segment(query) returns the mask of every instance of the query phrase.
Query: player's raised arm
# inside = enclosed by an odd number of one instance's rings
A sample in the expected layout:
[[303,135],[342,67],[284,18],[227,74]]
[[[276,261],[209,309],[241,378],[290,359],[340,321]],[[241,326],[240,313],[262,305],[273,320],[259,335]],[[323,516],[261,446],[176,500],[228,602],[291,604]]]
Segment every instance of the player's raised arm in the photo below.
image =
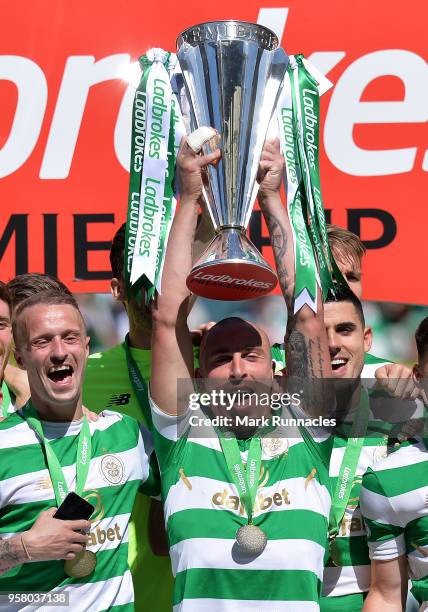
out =
[[323,316],[323,304],[319,287],[317,299],[318,308],[316,313],[306,304],[294,315],[295,264],[292,231],[288,214],[281,200],[280,192],[284,169],[284,160],[281,154],[278,140],[268,140],[265,144],[261,159],[258,179],[260,184],[258,198],[270,235],[280,285],[287,307],[288,314],[285,344],[288,377],[297,377],[302,379],[329,378],[331,374],[331,364]]
[[208,155],[196,155],[183,138],[177,160],[177,168],[181,194],[180,205],[173,222],[168,243],[162,279],[162,293],[158,296],[153,310],[151,397],[160,409],[167,414],[175,414],[177,410],[177,380],[193,377],[193,355],[191,339],[187,325],[188,303],[190,293],[186,285],[186,279],[192,267],[192,249],[194,241],[199,206],[198,202],[202,193],[202,176],[203,168],[220,157],[219,149]]

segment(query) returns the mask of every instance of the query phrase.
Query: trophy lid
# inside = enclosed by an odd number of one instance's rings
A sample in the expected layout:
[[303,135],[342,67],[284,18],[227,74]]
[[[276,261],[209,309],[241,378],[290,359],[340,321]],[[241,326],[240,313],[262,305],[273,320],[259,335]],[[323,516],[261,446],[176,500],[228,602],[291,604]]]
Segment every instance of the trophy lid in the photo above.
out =
[[181,32],[177,38],[176,44],[178,49],[185,43],[194,47],[206,42],[212,42],[233,40],[240,39],[238,40],[254,41],[262,48],[269,51],[275,50],[279,44],[276,34],[271,30],[264,26],[250,22],[234,20],[221,20],[202,23],[190,27]]

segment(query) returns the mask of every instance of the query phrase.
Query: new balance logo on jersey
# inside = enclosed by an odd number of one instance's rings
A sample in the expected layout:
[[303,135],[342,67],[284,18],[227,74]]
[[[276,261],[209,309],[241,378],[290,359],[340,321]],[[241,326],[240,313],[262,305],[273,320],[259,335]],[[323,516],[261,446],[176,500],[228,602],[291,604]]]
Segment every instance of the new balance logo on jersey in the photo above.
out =
[[112,395],[107,405],[107,407],[111,407],[111,406],[115,405],[119,406],[129,404],[129,401],[131,396],[128,392],[124,394]]

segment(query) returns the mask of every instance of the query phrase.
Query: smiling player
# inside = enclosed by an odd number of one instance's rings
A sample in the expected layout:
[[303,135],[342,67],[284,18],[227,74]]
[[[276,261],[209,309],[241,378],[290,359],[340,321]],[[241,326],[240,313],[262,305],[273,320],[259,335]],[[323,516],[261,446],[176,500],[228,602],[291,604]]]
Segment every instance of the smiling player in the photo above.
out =
[[[13,326],[16,362],[27,371],[31,394],[30,400],[22,410],[14,413],[0,423],[0,576],[0,592],[41,591],[69,596],[69,602],[59,609],[85,609],[95,611],[110,609],[132,610],[134,597],[131,575],[127,564],[128,524],[135,496],[142,482],[151,485],[149,459],[152,448],[150,435],[131,418],[108,411],[89,424],[82,410],[82,384],[89,343],[83,320],[73,296],[59,291],[46,291],[30,297],[19,305],[14,314]],[[52,516],[69,491],[74,491],[95,506],[91,520],[62,521]]]

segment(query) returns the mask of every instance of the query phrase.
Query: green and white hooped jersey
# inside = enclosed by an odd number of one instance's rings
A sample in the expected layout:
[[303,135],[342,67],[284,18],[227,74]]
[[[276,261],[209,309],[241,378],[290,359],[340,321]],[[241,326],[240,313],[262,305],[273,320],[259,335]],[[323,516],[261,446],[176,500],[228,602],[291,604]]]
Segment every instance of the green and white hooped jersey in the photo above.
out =
[[368,531],[368,543],[370,551],[370,558],[376,560],[391,560],[406,553],[408,561],[409,575],[413,584],[412,592],[421,604],[428,601],[428,453],[423,441],[415,443],[405,442],[397,450],[367,471],[363,479],[361,494],[361,508]]
[[[97,555],[97,567],[91,575],[80,579],[68,577],[64,572],[64,561],[29,562],[14,568],[0,577],[0,592],[45,591],[69,594],[69,607],[55,608],[65,612],[71,610],[90,610],[96,612],[103,610],[134,610],[133,586],[127,560],[128,546],[128,524],[136,493],[143,481],[149,494],[152,479],[149,460],[152,449],[151,435],[145,430],[141,430],[134,419],[106,410],[97,421],[89,423],[92,442],[92,457],[83,496],[95,507],[87,548]],[[41,443],[18,411],[0,423],[0,537],[7,538],[30,528],[40,512],[56,506],[55,498]],[[42,422],[44,433],[60,462],[70,491],[75,489],[77,442],[82,420],[69,423]]]
[[[192,437],[192,430],[177,440],[177,418],[165,415],[152,403],[155,446],[161,470],[165,519],[174,576],[174,612],[234,612],[238,610],[307,612],[318,610],[322,584],[323,562],[327,540],[327,528],[331,502],[327,468],[316,448],[324,443],[311,440],[284,439],[277,453],[262,441],[262,464],[252,521],[266,533],[268,541],[265,550],[255,558],[244,558],[235,543],[236,531],[248,521],[229,471],[217,436],[213,429],[211,437],[202,438]],[[247,458],[250,440],[238,441],[243,463]]]
[[[370,581],[370,562],[366,531],[359,502],[362,478],[369,467],[375,468],[388,454],[395,451],[399,444],[397,436],[410,420],[423,417],[424,408],[422,402],[396,400],[381,392],[370,392],[370,408],[367,435],[363,443],[354,479],[349,501],[334,544],[335,560],[328,556],[324,573],[323,595],[327,598],[363,593],[369,591]],[[330,474],[333,490],[335,490],[347,444],[347,438],[335,436],[330,462]],[[386,411],[391,422],[383,420]],[[323,600],[323,609],[328,610],[328,604]],[[350,414],[349,424],[356,418]]]

